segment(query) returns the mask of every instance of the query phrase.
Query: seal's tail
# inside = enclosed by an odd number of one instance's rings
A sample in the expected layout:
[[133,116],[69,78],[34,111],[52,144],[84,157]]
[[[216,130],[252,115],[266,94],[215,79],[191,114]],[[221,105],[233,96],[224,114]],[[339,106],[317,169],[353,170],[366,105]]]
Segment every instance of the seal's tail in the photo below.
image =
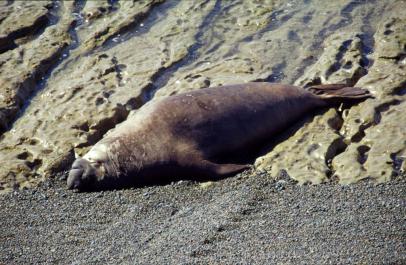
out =
[[372,94],[367,90],[356,87],[351,87],[345,84],[326,84],[324,85],[317,85],[305,88],[310,92],[330,103],[334,104],[335,103],[350,102],[354,102],[362,100],[368,98],[373,98]]

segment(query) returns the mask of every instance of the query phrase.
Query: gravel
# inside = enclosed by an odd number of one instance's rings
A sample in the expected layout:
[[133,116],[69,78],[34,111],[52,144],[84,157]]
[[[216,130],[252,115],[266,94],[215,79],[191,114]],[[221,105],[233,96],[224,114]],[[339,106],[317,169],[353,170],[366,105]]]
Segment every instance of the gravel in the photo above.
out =
[[285,178],[274,180],[265,175],[246,172],[234,177],[206,184],[189,181],[181,181],[167,185],[111,191],[80,193],[66,190],[64,181],[55,179],[45,182],[35,190],[23,190],[0,196],[0,264],[200,264],[275,264],[406,264],[405,239],[406,199],[406,182],[404,177],[398,177],[387,183],[378,185],[365,181],[354,185],[344,186],[333,183],[300,186]]

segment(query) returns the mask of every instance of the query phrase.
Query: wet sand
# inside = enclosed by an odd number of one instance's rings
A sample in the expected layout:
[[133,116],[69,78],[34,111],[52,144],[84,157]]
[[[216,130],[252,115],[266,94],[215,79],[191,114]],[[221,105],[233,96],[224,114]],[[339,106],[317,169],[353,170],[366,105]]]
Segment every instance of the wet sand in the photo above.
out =
[[63,181],[47,181],[36,190],[17,191],[0,197],[1,244],[0,263],[9,264],[166,264],[385,264],[404,264],[406,260],[405,244],[406,192],[406,183],[403,177],[384,184],[376,185],[366,181],[345,187],[334,183],[318,185],[297,185],[288,179],[273,180],[265,175],[250,175],[242,172],[239,176],[204,185],[198,183],[183,181],[163,186],[91,193],[76,193],[66,190]]
[[306,86],[321,83],[343,83],[368,89],[375,97],[343,111],[327,110],[310,119],[266,154],[256,160],[256,166],[274,176],[281,170],[287,171],[292,178],[301,183],[327,183],[332,175],[347,185],[368,177],[380,182],[388,181],[392,175],[406,170],[403,126],[406,122],[405,84],[406,4],[403,0],[385,1],[369,1],[347,0],[336,2],[291,0],[251,1],[179,1],[51,1],[0,1],[0,121],[0,193],[6,193],[18,188],[35,188],[40,182],[69,168],[76,155],[82,156],[109,131],[150,100],[205,87],[259,81],[276,82]]

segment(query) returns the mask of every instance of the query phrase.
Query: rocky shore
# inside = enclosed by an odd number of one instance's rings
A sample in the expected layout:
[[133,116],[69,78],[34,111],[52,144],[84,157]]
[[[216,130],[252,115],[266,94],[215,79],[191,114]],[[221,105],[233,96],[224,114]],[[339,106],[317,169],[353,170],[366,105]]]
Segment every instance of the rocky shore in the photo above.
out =
[[0,141],[0,188],[5,192],[18,188],[32,188],[42,181],[67,169],[76,155],[82,155],[108,131],[149,100],[203,87],[262,80],[271,82],[294,83],[303,86],[320,83],[346,83],[369,89],[375,97],[349,109],[323,111],[286,135],[274,148],[264,152],[264,156],[257,159],[256,167],[274,176],[282,169],[300,183],[321,183],[337,177],[341,183],[352,183],[368,177],[384,183],[405,168],[405,102],[405,1],[345,1],[327,4],[323,1],[269,1],[262,3],[255,1],[152,1],[15,1],[1,2],[0,76],[1,80],[0,111],[1,136]]
[[[376,263],[393,264],[406,262],[404,242],[406,147],[406,2],[402,0],[382,1],[346,0],[329,2],[318,0],[223,1],[219,0],[181,1],[146,0],[142,1],[0,1],[0,220],[4,228],[0,233],[0,263],[12,264],[37,263],[147,263]],[[257,158],[252,169],[238,176],[212,183],[198,183],[183,181],[161,186],[95,193],[79,194],[65,190],[63,178],[76,155],[82,155],[107,132],[149,101],[193,89],[253,81],[279,82],[304,86],[322,83],[345,83],[369,89],[375,97],[357,105],[323,110],[308,116],[269,144]]]

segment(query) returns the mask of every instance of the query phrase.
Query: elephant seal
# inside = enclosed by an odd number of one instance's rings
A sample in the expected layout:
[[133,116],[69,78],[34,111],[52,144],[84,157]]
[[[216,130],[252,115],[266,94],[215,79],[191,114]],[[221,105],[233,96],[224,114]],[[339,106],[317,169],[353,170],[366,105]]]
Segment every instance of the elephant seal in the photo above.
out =
[[313,109],[343,102],[364,99],[372,95],[366,90],[339,84],[314,86],[307,89],[289,85],[255,82],[243,84],[208,88],[171,96],[163,99],[148,102],[132,116],[107,133],[102,140],[95,144],[85,156],[74,161],[67,180],[68,188],[81,190],[115,188],[138,184],[159,182],[175,176],[189,176],[213,178],[231,175],[247,169],[250,165],[242,164],[218,163],[218,158],[245,151],[251,147],[265,141],[283,130]]

